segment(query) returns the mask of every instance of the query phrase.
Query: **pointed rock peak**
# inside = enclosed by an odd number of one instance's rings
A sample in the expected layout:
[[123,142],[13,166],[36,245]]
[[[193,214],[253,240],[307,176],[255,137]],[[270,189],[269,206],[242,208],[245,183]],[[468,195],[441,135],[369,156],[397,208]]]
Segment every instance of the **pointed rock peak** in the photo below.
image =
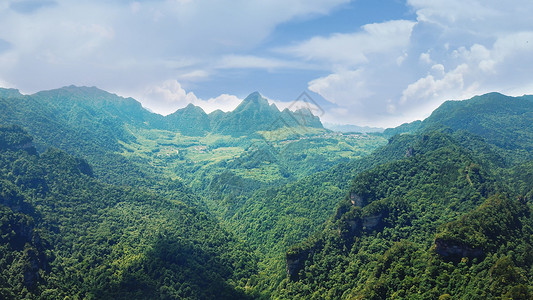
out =
[[192,114],[196,114],[207,115],[203,109],[202,108],[191,103],[189,103],[186,107],[178,109],[174,113],[170,114],[172,115]]
[[268,100],[261,96],[262,95],[258,92],[254,92],[245,98],[233,112],[241,112],[247,110],[258,110],[256,109],[265,110],[269,110],[270,108],[270,104],[269,106]]
[[19,97],[23,96],[18,89],[10,88],[1,88],[0,86],[0,97]]
[[190,103],[184,108],[182,109],[187,110],[197,110],[202,108],[198,106],[197,106],[192,103]]
[[252,93],[245,98],[242,103],[257,103],[263,105],[269,105],[267,99],[263,97],[258,91]]
[[270,108],[275,111],[280,112],[280,111],[277,106],[273,103],[271,105],[270,103]]
[[297,109],[294,113],[300,114],[313,115],[310,109],[306,107],[301,108]]
[[214,116],[223,115],[227,113],[225,112],[220,109],[217,109],[213,111],[208,114],[210,116]]
[[260,99],[264,99],[260,93],[256,91],[252,93],[245,98],[244,101],[258,101]]

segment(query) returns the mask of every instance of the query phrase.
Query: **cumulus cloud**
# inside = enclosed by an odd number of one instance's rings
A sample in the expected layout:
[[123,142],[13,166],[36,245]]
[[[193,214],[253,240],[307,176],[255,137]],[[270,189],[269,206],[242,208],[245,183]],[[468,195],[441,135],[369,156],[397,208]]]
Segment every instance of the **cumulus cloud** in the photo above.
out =
[[[72,84],[97,86],[114,90],[124,90],[151,82],[162,81],[171,77],[194,81],[207,78],[220,57],[248,51],[264,41],[278,25],[296,18],[325,14],[350,0],[321,1],[317,0],[282,0],[262,1],[258,0],[214,1],[205,0],[189,1],[109,1],[99,0],[82,2],[66,0],[44,1],[22,0],[12,0],[0,3],[0,39],[4,41],[0,55],[8,51],[13,54],[8,62],[0,60],[0,76],[8,79],[16,85],[34,91]],[[267,62],[255,61],[261,67],[272,61],[266,58]],[[192,63],[183,65],[184,60]]]
[[156,113],[167,115],[177,110],[186,106],[191,103],[202,108],[205,112],[209,113],[217,109],[225,111],[233,110],[242,100],[235,96],[226,94],[223,94],[217,97],[208,99],[206,100],[198,98],[193,92],[187,92],[177,80],[167,80],[158,85],[151,86],[147,88],[137,96],[144,106]]
[[[530,20],[533,3],[529,0],[516,0],[511,3],[494,0],[407,0],[406,7],[417,14],[412,20],[391,20],[367,24],[350,31],[336,32],[331,30],[319,35],[269,44],[273,32],[294,20],[327,15],[351,0],[246,0],[224,1],[194,0],[83,1],[57,0],[8,0],[0,2],[0,85],[14,87],[29,92],[73,84],[94,86],[127,95],[134,95],[146,106],[159,113],[168,114],[189,103],[201,106],[207,111],[219,108],[230,110],[240,103],[239,97],[226,94],[208,99],[200,99],[189,89],[204,83],[215,85],[212,81],[221,80],[223,85],[232,80],[231,76],[238,74],[234,80],[256,86],[273,82],[266,76],[305,74],[303,85],[322,96],[328,103],[324,120],[337,123],[380,126],[392,126],[426,116],[440,103],[448,99],[459,99],[491,91],[497,91],[513,95],[533,92],[532,68],[533,62],[533,26]],[[249,82],[242,79],[253,73],[265,72]],[[283,109],[283,102],[277,101],[276,105]]]
[[[397,30],[396,34],[403,33],[402,37],[395,37],[396,41],[386,47],[356,46],[362,42],[361,36],[377,41],[366,41],[365,45],[386,45],[387,41],[381,41],[386,35],[372,35],[365,28],[360,32],[313,38],[289,50],[306,59],[329,60],[330,74],[310,81],[309,88],[337,106],[328,111],[326,118],[347,123],[381,126],[393,126],[406,121],[423,118],[444,101],[450,99],[463,99],[488,92],[495,91],[516,95],[533,92],[532,76],[530,70],[533,66],[533,27],[529,21],[528,13],[533,10],[533,4],[529,1],[518,1],[510,5],[501,1],[411,0],[407,3],[416,10],[417,23],[403,23],[404,30]],[[350,51],[338,50],[339,45],[353,45]],[[349,39],[355,40],[360,39],[358,43],[350,44]],[[392,22],[384,22],[383,27],[391,26]],[[396,61],[387,60],[392,56]],[[328,57],[329,52],[334,58]]]
[[357,65],[369,62],[369,55],[373,55],[383,53],[389,53],[396,49],[405,47],[408,43],[410,34],[415,22],[404,20],[394,20],[389,22],[369,24],[363,26],[361,31],[347,34],[334,34],[328,37],[315,37],[309,40],[294,46],[280,49],[279,51],[301,57],[307,60],[313,60],[342,65]]
[[[462,64],[452,71],[445,74],[440,78],[436,78],[432,75],[429,75],[416,81],[408,86],[402,93],[401,99],[399,103],[402,105],[408,104],[413,105],[431,101],[432,99],[446,97],[446,95],[451,95],[455,94],[455,91],[461,91],[464,87],[464,74],[468,72],[468,67],[466,64]],[[437,69],[442,70],[441,65],[435,65]]]

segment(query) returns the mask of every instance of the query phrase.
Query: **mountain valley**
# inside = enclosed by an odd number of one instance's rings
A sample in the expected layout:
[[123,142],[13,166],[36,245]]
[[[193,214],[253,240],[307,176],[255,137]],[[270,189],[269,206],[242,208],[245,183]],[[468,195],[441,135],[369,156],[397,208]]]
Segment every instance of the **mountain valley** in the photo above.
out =
[[510,97],[495,92],[460,101],[447,101],[424,120],[377,132],[338,132],[326,129],[311,109],[281,110],[254,91],[234,111],[206,113],[193,103],[165,117],[148,111],[133,98],[124,98],[93,87],[71,86],[24,96],[14,89],[0,89],[0,298],[17,299],[397,299],[532,299],[533,287],[533,96]]

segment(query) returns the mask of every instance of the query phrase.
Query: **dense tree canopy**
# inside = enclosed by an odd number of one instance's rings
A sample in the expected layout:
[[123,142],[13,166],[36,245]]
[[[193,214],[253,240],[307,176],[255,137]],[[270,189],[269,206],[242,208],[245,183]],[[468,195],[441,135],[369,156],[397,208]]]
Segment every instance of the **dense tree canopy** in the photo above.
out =
[[233,112],[216,111],[208,115],[193,104],[166,117],[147,112],[135,99],[119,97],[97,89],[70,87],[24,96],[14,90],[0,89],[0,298],[82,299],[530,299],[533,295],[533,221],[531,213],[533,194],[533,102],[531,96],[509,97],[495,93],[443,104],[429,118],[386,130],[383,134],[336,133],[323,129],[319,120],[307,111],[280,111],[257,93],[252,94]]

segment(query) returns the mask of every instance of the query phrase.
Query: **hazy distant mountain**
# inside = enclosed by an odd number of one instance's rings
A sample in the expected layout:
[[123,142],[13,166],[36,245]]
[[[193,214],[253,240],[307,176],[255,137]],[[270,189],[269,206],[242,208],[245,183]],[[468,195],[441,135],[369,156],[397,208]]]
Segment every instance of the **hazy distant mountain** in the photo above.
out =
[[20,124],[26,127],[34,127],[37,132],[43,126],[70,127],[63,130],[69,131],[73,128],[80,128],[76,132],[87,131],[94,134],[104,130],[106,138],[125,138],[128,134],[124,130],[123,125],[128,124],[141,127],[163,129],[178,131],[185,135],[202,135],[212,131],[236,136],[254,133],[255,131],[276,129],[286,126],[304,126],[322,128],[319,118],[303,108],[295,112],[287,110],[281,112],[274,104],[270,105],[267,100],[257,92],[250,94],[234,111],[226,113],[219,110],[215,111],[208,115],[200,108],[191,104],[165,117],[151,112],[146,109],[137,101],[131,98],[124,98],[93,87],[83,87],[69,86],[63,88],[39,92],[32,95],[23,95],[14,89],[0,89],[0,97],[5,104],[0,110],[6,116],[1,121],[7,124]]
[[207,114],[199,107],[192,104],[188,104],[185,108],[180,109],[173,113],[165,117],[168,125],[168,129],[180,131],[184,135],[196,136],[203,135],[209,131],[211,127],[210,124],[210,120]]
[[364,126],[360,126],[348,124],[341,124],[327,123],[323,123],[324,127],[331,130],[341,132],[356,132],[365,133],[378,132],[382,132],[386,129],[383,128],[375,127]]
[[213,129],[214,132],[233,135],[235,136],[251,134],[257,131],[273,130],[285,127],[303,126],[310,127],[323,128],[318,117],[314,116],[311,112],[304,109],[293,112],[286,109],[282,112],[273,104],[269,104],[267,99],[263,98],[258,92],[254,92],[245,98],[237,108],[231,112],[224,114],[217,123]]

